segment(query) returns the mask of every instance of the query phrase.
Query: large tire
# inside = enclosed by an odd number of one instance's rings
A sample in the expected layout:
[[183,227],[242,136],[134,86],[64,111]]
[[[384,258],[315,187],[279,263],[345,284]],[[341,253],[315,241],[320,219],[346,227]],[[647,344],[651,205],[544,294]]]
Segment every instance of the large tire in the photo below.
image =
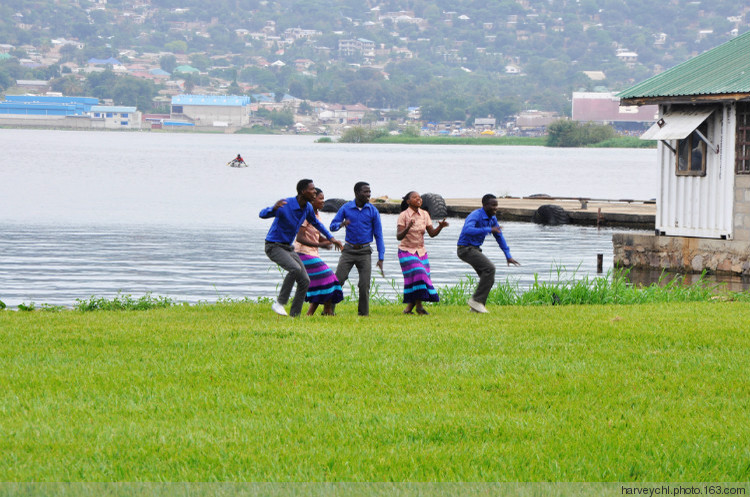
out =
[[447,207],[444,199],[441,195],[433,193],[426,193],[422,195],[422,208],[428,211],[432,219],[441,220],[447,217],[448,213]]
[[325,200],[324,205],[322,209],[323,212],[333,212],[333,213],[337,212],[340,208],[342,206],[348,201],[340,198],[331,198]]
[[553,204],[547,204],[539,207],[532,216],[532,220],[534,223],[553,226],[568,224],[570,220],[568,213],[561,207]]

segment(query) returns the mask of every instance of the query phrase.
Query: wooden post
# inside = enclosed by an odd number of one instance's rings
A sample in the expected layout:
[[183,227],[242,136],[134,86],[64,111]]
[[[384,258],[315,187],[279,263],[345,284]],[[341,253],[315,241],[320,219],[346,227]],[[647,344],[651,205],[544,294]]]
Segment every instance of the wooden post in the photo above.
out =
[[599,253],[598,255],[597,253],[597,273],[602,273],[603,271],[603,254]]

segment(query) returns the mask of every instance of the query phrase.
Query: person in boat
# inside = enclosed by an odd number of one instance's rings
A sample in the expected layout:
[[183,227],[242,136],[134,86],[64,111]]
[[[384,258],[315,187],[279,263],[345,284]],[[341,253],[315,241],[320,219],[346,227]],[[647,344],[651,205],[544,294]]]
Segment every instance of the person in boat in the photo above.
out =
[[[294,246],[295,251],[304,265],[310,279],[310,285],[304,300],[310,303],[307,314],[309,316],[313,316],[321,303],[324,307],[323,315],[333,315],[332,306],[343,300],[343,290],[333,271],[319,256],[319,248],[330,250],[334,246],[331,242],[324,238],[318,230],[306,220],[302,225],[298,233]],[[325,199],[322,189],[316,188],[316,198],[311,202],[316,216],[320,221],[320,211],[323,207]]]
[[439,296],[431,281],[429,259],[425,248],[424,237],[425,231],[432,237],[437,236],[448,223],[444,218],[435,228],[429,213],[422,208],[422,199],[418,192],[411,191],[403,197],[401,205],[401,213],[398,218],[397,225],[398,255],[399,261],[404,277],[404,295],[403,300],[406,306],[403,314],[411,314],[416,313],[422,315],[429,314],[422,305],[423,301],[432,302],[439,302]]
[[244,160],[238,152],[236,159],[235,157],[234,162],[238,165],[246,165],[245,161]]

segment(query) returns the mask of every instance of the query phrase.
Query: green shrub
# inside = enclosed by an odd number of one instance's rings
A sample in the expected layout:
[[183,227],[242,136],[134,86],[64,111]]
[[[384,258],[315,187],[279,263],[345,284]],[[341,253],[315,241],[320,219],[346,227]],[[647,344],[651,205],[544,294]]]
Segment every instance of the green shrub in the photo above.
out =
[[273,129],[260,125],[253,125],[251,128],[245,127],[238,129],[234,134],[273,134]]
[[[654,303],[711,301],[716,299],[738,301],[749,300],[750,296],[747,292],[727,292],[721,285],[708,283],[703,277],[691,284],[685,283],[683,275],[670,279],[665,272],[658,281],[647,286],[638,286],[631,284],[627,278],[627,271],[617,270],[606,275],[592,278],[588,276],[578,277],[575,272],[569,273],[563,268],[556,268],[547,280],[541,280],[538,274],[534,274],[534,281],[527,289],[522,289],[517,281],[507,280],[494,286],[488,298],[487,304],[524,306],[547,305],[570,305],[641,304]],[[441,305],[464,305],[474,290],[476,283],[475,278],[469,276],[455,285],[438,288]]]
[[608,125],[599,125],[591,123],[581,123],[577,121],[567,120],[558,120],[549,125],[547,129],[548,135],[546,145],[550,147],[581,147],[601,142],[615,138],[616,135],[614,129]]
[[23,303],[19,304],[18,306],[18,310],[20,311],[27,312],[31,312],[35,310],[36,306],[34,302],[30,302],[29,304]]
[[656,148],[657,142],[656,140],[641,140],[640,138],[631,136],[621,136],[590,145],[590,147],[599,148]]
[[365,128],[361,126],[356,126],[346,130],[339,139],[339,142],[344,143],[371,143],[378,139],[389,135],[387,128]]
[[160,296],[154,297],[149,293],[135,300],[131,295],[123,295],[119,294],[112,299],[100,298],[93,296],[89,299],[76,299],[75,309],[81,311],[112,310],[145,310],[157,308],[167,308],[176,305],[176,302],[169,298]]

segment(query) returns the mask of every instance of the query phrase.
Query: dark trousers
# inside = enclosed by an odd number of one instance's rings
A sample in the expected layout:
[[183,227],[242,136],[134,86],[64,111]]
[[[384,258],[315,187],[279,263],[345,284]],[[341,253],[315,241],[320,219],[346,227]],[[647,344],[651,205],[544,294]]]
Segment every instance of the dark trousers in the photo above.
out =
[[265,252],[269,259],[288,272],[283,281],[278,298],[278,302],[284,306],[288,302],[292,288],[296,282],[297,287],[293,301],[289,312],[290,316],[300,316],[307,290],[310,284],[310,279],[300,258],[291,245],[266,241],[265,246]]
[[359,295],[358,306],[358,314],[362,316],[369,316],[369,298],[371,278],[372,255],[372,248],[368,245],[359,248],[355,248],[351,245],[345,244],[335,272],[336,276],[343,287],[347,279],[352,268],[356,266],[359,274],[358,291]]
[[458,246],[457,250],[457,254],[460,259],[472,266],[479,278],[479,282],[472,298],[476,301],[485,305],[490,291],[494,283],[496,270],[495,266],[482,252],[481,248],[474,246]]

